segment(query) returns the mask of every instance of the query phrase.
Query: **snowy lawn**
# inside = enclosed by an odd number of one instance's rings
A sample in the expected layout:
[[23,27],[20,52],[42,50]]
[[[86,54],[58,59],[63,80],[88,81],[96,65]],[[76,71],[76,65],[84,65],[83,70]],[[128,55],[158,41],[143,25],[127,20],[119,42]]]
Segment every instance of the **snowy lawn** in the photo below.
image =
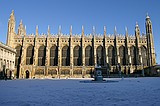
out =
[[14,80],[0,81],[0,106],[113,106],[160,106],[160,78],[124,78],[124,80],[122,80],[118,78],[114,78],[106,80],[115,80],[119,82],[107,83],[80,83],[80,81],[85,80],[93,80],[91,79],[46,79],[18,80]]

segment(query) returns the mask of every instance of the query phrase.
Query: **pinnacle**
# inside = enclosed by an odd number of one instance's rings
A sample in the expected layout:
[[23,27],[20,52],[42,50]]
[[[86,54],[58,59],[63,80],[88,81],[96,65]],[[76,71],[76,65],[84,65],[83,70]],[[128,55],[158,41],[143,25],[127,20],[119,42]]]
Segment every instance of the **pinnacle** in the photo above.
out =
[[148,14],[148,11],[146,14],[146,19],[149,19],[150,18]]
[[138,22],[136,20],[136,27],[138,27]]
[[84,26],[82,24],[82,30],[84,30]]
[[48,24],[48,36],[50,33],[50,26]]
[[127,27],[125,27],[126,33],[128,31]]
[[14,14],[14,11],[13,9],[11,14],[15,15]]
[[106,26],[104,26],[104,33],[106,33]]
[[127,38],[128,36],[128,29],[129,28],[125,27],[125,34]]
[[50,26],[48,24],[48,31],[50,31]]
[[10,15],[10,19],[13,19],[14,21],[14,10],[12,10],[12,13]]
[[22,24],[22,18],[20,21],[20,24]]
[[84,26],[82,24],[82,32],[84,32]]
[[36,25],[36,29],[38,29],[38,25]]
[[115,36],[117,33],[117,29],[115,25],[114,32]]
[[72,24],[70,27],[70,32],[72,32]]
[[106,26],[104,26],[104,30],[106,30]]

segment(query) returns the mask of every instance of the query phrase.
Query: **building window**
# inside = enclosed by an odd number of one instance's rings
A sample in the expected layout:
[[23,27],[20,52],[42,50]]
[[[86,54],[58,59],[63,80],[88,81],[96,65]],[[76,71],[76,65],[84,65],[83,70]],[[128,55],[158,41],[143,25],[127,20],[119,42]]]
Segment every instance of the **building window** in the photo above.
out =
[[125,65],[125,59],[126,61],[125,56],[125,47],[124,46],[120,46],[119,49],[120,62],[120,65]]
[[147,66],[147,50],[145,46],[141,46],[141,50],[142,60],[142,64],[145,66]]
[[135,46],[131,46],[130,49],[131,61],[131,63],[132,65],[136,65],[136,50]]
[[113,46],[109,46],[108,49],[108,59],[109,65],[115,65],[115,50]]
[[58,64],[58,47],[56,46],[52,46],[50,49],[50,66],[57,66]]
[[93,61],[93,56],[92,47],[91,46],[87,46],[85,49],[85,65],[88,66],[92,66],[94,62]]
[[64,46],[62,49],[62,66],[69,66],[70,64],[70,51],[68,50],[70,50],[68,46]]
[[73,54],[74,60],[74,65],[77,66],[81,66],[82,64],[82,57],[81,53],[82,55],[82,50],[80,46],[76,46],[76,48],[75,46],[73,52],[74,56]]
[[27,51],[26,56],[26,65],[30,65],[33,64],[33,60],[34,52],[34,47],[32,46],[30,46],[28,47],[26,53]]
[[102,46],[98,46],[96,50],[96,52],[97,60],[96,60],[98,65],[99,65],[103,66],[104,64],[104,56],[103,47]]
[[17,53],[16,52],[15,62],[15,66],[18,66],[20,64],[21,60],[22,48],[22,46],[18,46],[15,48]]
[[38,55],[38,66],[45,66],[45,62],[46,52],[46,47],[45,46],[41,46],[40,48],[39,46]]

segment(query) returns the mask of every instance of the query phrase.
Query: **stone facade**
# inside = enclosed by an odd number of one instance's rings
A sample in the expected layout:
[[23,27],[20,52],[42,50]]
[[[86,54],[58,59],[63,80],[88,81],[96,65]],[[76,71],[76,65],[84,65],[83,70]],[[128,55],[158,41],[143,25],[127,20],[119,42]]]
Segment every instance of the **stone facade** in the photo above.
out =
[[14,73],[15,73],[14,69],[15,65],[15,61],[16,49],[12,48],[8,46],[7,46],[1,42],[0,43],[0,78],[4,78],[5,77],[9,78],[14,77]]
[[68,77],[91,77],[91,73],[92,73],[96,64],[106,67],[108,67],[109,71],[112,73],[116,72],[118,68],[125,74],[129,74],[142,69],[143,67],[147,67],[152,66],[156,64],[153,38],[152,29],[152,24],[149,16],[147,14],[146,21],[146,34],[140,35],[140,30],[138,24],[136,23],[135,31],[135,35],[129,35],[126,27],[126,35],[121,35],[116,33],[116,27],[114,34],[110,35],[106,35],[106,29],[104,26],[104,33],[101,35],[97,35],[93,26],[93,33],[86,35],[84,32],[84,28],[82,25],[82,33],[79,35],[72,34],[72,25],[70,29],[70,34],[66,35],[62,34],[60,26],[58,34],[54,34],[54,35],[50,33],[50,28],[48,27],[48,34],[38,34],[38,25],[36,28],[35,34],[31,34],[27,35],[26,30],[21,20],[18,29],[18,33],[15,32],[15,20],[14,11],[12,11],[8,24],[7,45],[11,46],[17,50],[15,62],[15,69],[17,77],[22,78],[40,78],[53,77],[57,78]]

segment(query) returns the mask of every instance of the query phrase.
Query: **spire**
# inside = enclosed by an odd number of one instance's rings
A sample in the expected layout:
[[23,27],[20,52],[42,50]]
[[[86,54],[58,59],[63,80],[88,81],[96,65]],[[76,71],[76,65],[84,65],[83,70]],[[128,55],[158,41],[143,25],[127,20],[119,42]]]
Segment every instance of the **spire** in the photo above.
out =
[[20,25],[24,24],[22,22],[22,18],[20,21]]
[[59,25],[58,33],[60,37],[61,34],[61,25]]
[[8,23],[8,33],[16,32],[15,31],[15,20],[14,11],[12,9],[12,14],[11,12],[10,17]]
[[25,35],[25,28],[24,28],[22,20],[21,19],[18,29],[18,34],[19,36],[24,35]]
[[36,27],[36,36],[38,36],[38,24]]
[[148,14],[148,11],[146,14],[146,19],[150,19],[150,18]]
[[14,15],[14,11],[13,9],[11,15]]
[[13,9],[12,12],[10,15],[10,21],[11,19],[15,20],[14,11]]
[[138,22],[136,20],[136,27],[138,27]]
[[152,23],[150,18],[147,12],[145,25],[146,27],[146,33],[152,33]]
[[13,47],[12,40],[13,42],[13,37],[14,37],[16,33],[15,32],[15,19],[14,12],[12,9],[12,13],[10,15],[8,22],[8,26],[7,37],[7,41],[6,42],[8,43],[5,43],[9,46]]
[[50,26],[48,24],[48,36],[50,36]]
[[106,26],[104,26],[104,37],[106,37]]
[[114,32],[115,37],[117,34],[117,30],[115,25]]
[[128,29],[129,28],[125,27],[125,34],[127,38],[128,36]]
[[70,36],[72,36],[72,24],[70,27]]
[[136,22],[136,27],[135,28],[136,30],[140,28],[139,27],[138,22]]
[[95,26],[93,26],[93,35],[94,37],[96,33],[95,30]]
[[84,37],[84,26],[82,24],[82,37]]

